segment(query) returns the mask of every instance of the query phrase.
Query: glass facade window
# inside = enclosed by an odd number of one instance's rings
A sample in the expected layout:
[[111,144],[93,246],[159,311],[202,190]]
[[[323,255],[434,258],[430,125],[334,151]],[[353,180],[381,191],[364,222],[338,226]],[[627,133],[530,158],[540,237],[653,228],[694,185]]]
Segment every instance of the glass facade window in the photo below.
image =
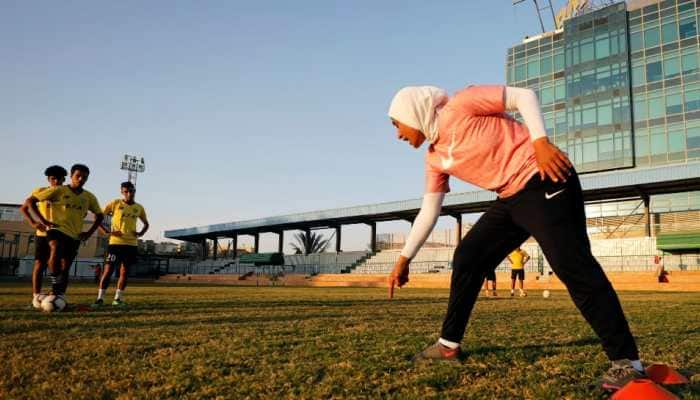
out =
[[680,75],[680,61],[679,57],[672,57],[664,60],[663,64],[664,74],[664,78],[667,79],[674,78]]
[[537,92],[541,102],[547,133],[553,142],[566,151],[580,173],[627,167],[638,167],[700,159],[700,71],[698,25],[700,1],[665,0],[628,12],[624,1],[571,18],[564,23],[563,31],[546,35],[509,49],[506,72],[509,85],[531,88]]
[[661,61],[657,61],[646,64],[646,78],[647,82],[655,82],[663,79],[662,66]]
[[653,27],[644,31],[644,47],[647,48],[658,46],[660,43],[660,36],[658,27]]
[[684,39],[696,36],[697,35],[696,26],[696,19],[694,15],[692,17],[684,19],[679,22],[679,35],[681,39]]
[[676,22],[664,24],[662,27],[662,40],[663,44],[666,44],[674,42],[678,40],[678,30]]

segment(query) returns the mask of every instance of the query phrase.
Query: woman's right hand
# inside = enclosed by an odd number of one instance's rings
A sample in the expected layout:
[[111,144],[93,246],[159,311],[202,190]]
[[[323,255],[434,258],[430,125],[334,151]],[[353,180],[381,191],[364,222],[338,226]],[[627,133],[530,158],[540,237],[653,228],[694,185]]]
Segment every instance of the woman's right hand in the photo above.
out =
[[409,269],[410,259],[403,256],[400,256],[395,265],[388,279],[389,299],[393,299],[394,287],[396,286],[401,287],[406,284],[409,280]]
[[542,137],[533,142],[536,158],[541,179],[544,180],[547,175],[554,183],[560,181],[565,182],[568,177],[571,173],[570,170],[573,166],[567,155],[556,146],[550,143],[547,137]]

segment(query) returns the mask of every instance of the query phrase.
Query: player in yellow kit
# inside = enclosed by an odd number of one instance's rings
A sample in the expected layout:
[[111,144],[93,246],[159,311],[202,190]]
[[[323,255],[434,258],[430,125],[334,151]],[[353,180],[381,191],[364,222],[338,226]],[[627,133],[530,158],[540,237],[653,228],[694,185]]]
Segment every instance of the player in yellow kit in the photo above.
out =
[[[119,268],[119,279],[115,296],[112,305],[123,306],[122,295],[127,283],[128,268],[136,262],[138,243],[138,239],[148,230],[149,226],[145,210],[141,205],[135,202],[135,186],[130,182],[123,182],[121,186],[122,199],[115,199],[104,207],[104,214],[112,216],[110,231],[101,226],[100,229],[110,237],[108,251],[105,258],[104,270],[100,282],[97,299],[93,306],[98,307],[104,303],[103,298],[110,281],[114,269]],[[137,232],[137,220],[141,220],[143,226],[141,230]]]
[[520,297],[525,297],[526,293],[524,290],[523,283],[525,275],[524,266],[530,258],[529,254],[525,251],[519,247],[508,255],[508,259],[511,263],[512,267],[511,276],[511,289],[510,296],[513,297],[515,287],[516,279],[519,280],[519,293]]
[[[42,273],[46,269],[48,260],[50,253],[47,236],[48,227],[35,219],[30,211],[31,205],[31,197],[40,192],[50,188],[62,185],[68,172],[62,166],[54,165],[47,168],[45,172],[49,186],[35,189],[20,208],[20,210],[29,223],[36,229],[35,238],[35,260],[32,275],[32,285],[33,295],[32,306],[35,308],[40,308],[41,301],[45,295],[41,295],[42,281]],[[51,203],[47,201],[42,201],[37,204],[38,211],[47,221],[52,221],[51,208]]]
[[[50,252],[47,264],[53,280],[52,293],[58,296],[64,296],[68,285],[69,269],[77,254],[81,241],[87,241],[102,222],[103,215],[96,197],[91,193],[83,188],[88,179],[90,171],[88,167],[82,164],[76,164],[71,167],[71,185],[53,187],[34,194],[29,198],[29,205],[42,224],[48,227],[47,236]],[[48,200],[51,204],[51,211],[52,221],[49,221],[40,214],[37,203]],[[88,211],[92,212],[95,216],[95,221],[87,232],[83,232],[83,223]]]

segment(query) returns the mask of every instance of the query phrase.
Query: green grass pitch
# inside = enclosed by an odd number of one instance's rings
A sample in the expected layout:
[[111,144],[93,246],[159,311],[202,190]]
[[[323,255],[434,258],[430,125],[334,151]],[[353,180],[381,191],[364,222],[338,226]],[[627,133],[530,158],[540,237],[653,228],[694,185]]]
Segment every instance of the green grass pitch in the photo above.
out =
[[[608,397],[602,390],[591,387],[609,366],[596,338],[564,291],[555,291],[548,300],[533,290],[528,298],[511,298],[501,289],[499,298],[480,298],[462,346],[467,355],[460,364],[411,363],[410,357],[437,338],[446,306],[448,290],[410,289],[398,290],[398,298],[389,302],[384,289],[133,285],[126,290],[127,310],[108,307],[95,311],[71,311],[50,315],[29,308],[30,285],[0,282],[0,399],[125,399],[354,398],[587,399]],[[700,293],[620,292],[621,300],[645,362],[661,362],[700,373]],[[68,294],[69,303],[91,304],[97,291],[93,285],[72,284]],[[700,381],[668,389],[685,399],[700,399]]]

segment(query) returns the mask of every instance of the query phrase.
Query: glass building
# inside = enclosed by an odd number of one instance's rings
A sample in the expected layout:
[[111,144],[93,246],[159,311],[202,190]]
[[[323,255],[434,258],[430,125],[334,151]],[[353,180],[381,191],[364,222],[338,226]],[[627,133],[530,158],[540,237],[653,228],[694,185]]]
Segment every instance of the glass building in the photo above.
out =
[[[626,168],[640,168],[680,163],[700,162],[700,77],[698,45],[698,24],[700,1],[689,0],[639,1],[619,3],[566,20],[561,29],[529,38],[508,50],[506,64],[507,85],[534,89],[539,97],[548,135],[551,141],[567,152],[579,172],[586,173]],[[652,212],[670,212],[700,209],[700,197],[697,192],[652,196],[651,203]],[[589,207],[589,214],[607,214],[599,207]],[[626,207],[611,207],[610,216]]]

